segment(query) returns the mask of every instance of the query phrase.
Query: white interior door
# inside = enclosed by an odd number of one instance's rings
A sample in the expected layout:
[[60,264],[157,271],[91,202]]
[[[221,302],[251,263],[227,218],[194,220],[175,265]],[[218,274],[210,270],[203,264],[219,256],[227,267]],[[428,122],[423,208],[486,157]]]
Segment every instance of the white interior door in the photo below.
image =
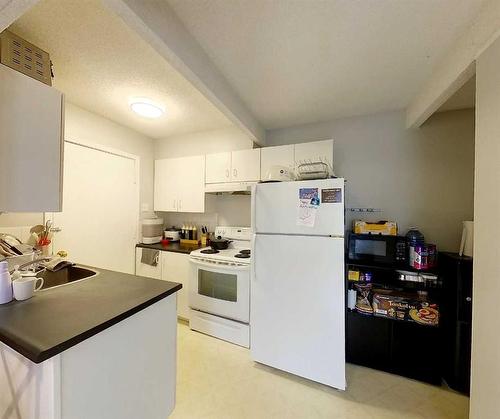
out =
[[302,236],[262,235],[257,233],[253,240],[253,260],[251,290],[251,352],[254,360],[340,389],[345,389],[345,349],[344,242],[342,238]]
[[68,252],[68,259],[74,262],[134,274],[136,236],[137,237],[139,201],[137,185],[137,161],[131,157],[127,157],[65,141],[64,163],[63,212],[53,214],[54,226],[62,229],[53,236],[54,252],[63,249]]

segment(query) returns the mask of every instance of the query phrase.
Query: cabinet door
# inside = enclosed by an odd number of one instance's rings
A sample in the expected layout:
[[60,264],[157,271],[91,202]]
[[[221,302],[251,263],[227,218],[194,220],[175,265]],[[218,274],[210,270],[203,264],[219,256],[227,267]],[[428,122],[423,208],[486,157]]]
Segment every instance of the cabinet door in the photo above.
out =
[[178,200],[177,211],[182,212],[205,212],[205,156],[193,156],[184,158],[178,159],[178,166],[175,178],[176,183]]
[[260,180],[260,149],[249,149],[245,150],[240,150],[232,152],[232,160],[231,181],[239,182],[252,181],[256,181]]
[[177,211],[178,199],[178,187],[179,179],[177,175],[177,172],[179,164],[178,159],[164,159],[155,161],[154,192],[154,211]]
[[160,254],[158,256],[157,265],[155,266],[148,265],[141,262],[143,248],[136,247],[136,257],[135,274],[138,276],[142,276],[157,279],[161,279],[162,266]]
[[55,89],[3,65],[0,65],[0,205],[0,211],[23,212],[62,211],[63,125],[64,118],[63,95]]
[[231,152],[220,153],[210,154],[206,155],[206,176],[205,183],[222,183],[230,181],[231,161]]
[[294,145],[283,145],[285,146],[265,147],[261,149],[261,172],[260,179],[264,180],[267,173],[269,169],[273,166],[277,165],[284,166],[292,170],[294,169]]
[[188,287],[190,271],[189,256],[188,254],[178,253],[165,251],[161,253],[162,267],[162,274],[161,279],[167,281],[181,283],[183,288],[177,293],[177,311],[178,317],[189,320],[188,291]]
[[326,140],[324,141],[319,141],[295,144],[295,163],[296,167],[302,163],[319,162],[324,162],[330,167],[330,175],[333,175],[333,140]]

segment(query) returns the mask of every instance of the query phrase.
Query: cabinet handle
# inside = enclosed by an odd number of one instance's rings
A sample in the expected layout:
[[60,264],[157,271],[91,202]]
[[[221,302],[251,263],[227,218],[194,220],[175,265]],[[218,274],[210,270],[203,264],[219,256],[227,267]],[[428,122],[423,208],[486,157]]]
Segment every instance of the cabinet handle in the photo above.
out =
[[472,298],[470,297],[466,297],[466,301],[469,302],[473,301],[472,300]]
[[226,178],[229,178],[230,174],[229,169],[226,169]]
[[173,203],[173,207],[175,210],[176,206],[176,201],[174,198]]
[[179,207],[178,205],[179,212],[181,210],[182,206],[182,202],[183,201],[179,200]]
[[233,175],[236,179],[237,175],[237,169],[233,169]]

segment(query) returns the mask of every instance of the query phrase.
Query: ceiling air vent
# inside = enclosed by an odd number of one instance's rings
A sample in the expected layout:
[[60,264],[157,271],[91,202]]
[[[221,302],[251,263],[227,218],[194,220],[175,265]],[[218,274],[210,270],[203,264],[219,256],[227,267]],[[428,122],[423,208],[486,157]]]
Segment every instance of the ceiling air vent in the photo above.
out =
[[49,54],[7,30],[0,33],[0,62],[5,65],[24,74],[40,81],[50,86],[52,85],[51,72],[51,64]]

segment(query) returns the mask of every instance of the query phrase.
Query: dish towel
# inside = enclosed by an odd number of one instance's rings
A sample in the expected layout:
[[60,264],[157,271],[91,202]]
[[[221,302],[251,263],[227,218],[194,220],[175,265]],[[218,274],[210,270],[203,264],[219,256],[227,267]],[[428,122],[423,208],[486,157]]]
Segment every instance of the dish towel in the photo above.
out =
[[152,266],[157,266],[159,254],[159,250],[143,248],[142,250],[141,263],[143,263]]

